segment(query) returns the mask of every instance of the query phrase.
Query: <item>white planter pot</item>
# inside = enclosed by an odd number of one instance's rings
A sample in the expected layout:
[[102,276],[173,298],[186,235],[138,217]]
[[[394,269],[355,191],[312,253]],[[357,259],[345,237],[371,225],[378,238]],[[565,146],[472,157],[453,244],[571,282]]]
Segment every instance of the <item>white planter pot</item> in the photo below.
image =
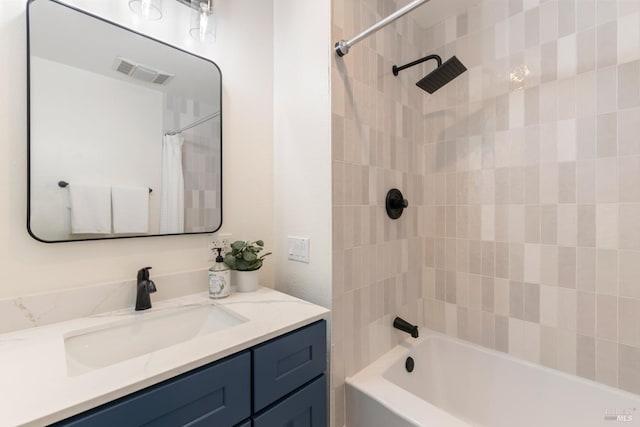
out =
[[252,271],[233,271],[234,275],[232,279],[232,284],[234,285],[237,292],[252,292],[257,290],[259,285],[259,270],[254,270]]

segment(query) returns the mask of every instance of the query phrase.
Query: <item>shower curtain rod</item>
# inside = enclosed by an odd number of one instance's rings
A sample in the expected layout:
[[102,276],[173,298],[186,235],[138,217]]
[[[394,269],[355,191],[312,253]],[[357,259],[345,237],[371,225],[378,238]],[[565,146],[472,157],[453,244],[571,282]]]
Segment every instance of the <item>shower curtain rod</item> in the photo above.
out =
[[220,112],[217,112],[210,115],[196,121],[192,123],[177,130],[172,131],[168,131],[164,134],[169,135],[175,135],[182,132],[190,129],[199,125],[220,115]]
[[352,46],[391,23],[398,19],[429,0],[414,0],[397,11],[365,30],[348,41],[341,40],[335,44],[335,50],[338,56],[342,57],[347,54]]

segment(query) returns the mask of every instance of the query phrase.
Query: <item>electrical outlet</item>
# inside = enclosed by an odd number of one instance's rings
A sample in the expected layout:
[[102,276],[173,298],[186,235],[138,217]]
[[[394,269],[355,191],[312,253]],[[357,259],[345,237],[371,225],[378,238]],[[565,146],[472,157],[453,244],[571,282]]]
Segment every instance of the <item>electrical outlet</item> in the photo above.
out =
[[221,242],[223,250],[226,252],[231,250],[232,238],[232,234],[230,233],[224,233],[220,235]]
[[211,234],[212,239],[209,246],[212,251],[215,248],[221,248],[223,254],[231,251],[232,235],[231,233],[220,233],[216,234]]

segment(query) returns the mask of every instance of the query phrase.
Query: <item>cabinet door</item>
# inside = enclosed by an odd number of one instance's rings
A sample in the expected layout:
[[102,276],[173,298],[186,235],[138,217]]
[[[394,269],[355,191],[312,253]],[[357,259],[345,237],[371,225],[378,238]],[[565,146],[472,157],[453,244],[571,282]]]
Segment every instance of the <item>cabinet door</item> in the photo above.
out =
[[254,417],[253,427],[327,427],[327,398],[326,373],[311,383],[305,386],[298,391],[269,408],[259,415]]
[[195,370],[89,411],[59,423],[54,426],[91,427],[136,427],[140,426],[169,427],[188,425],[192,427],[201,426],[232,426],[250,417],[250,352],[239,355]]
[[254,412],[258,412],[277,400],[286,395],[325,372],[327,355],[326,346],[326,322],[323,320],[297,330],[284,336],[255,347],[253,351],[253,373],[254,377],[253,386],[253,395],[254,399],[253,408]]

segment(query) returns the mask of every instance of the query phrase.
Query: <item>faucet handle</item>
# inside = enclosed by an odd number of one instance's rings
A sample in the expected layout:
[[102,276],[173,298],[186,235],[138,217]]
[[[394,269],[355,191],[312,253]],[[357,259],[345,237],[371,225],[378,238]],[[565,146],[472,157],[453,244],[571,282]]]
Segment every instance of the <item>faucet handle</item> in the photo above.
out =
[[155,283],[151,280],[148,280],[147,289],[149,293],[155,293],[157,290]]
[[149,280],[149,270],[153,268],[151,267],[145,267],[138,270],[137,277],[138,282],[142,281],[143,280]]

